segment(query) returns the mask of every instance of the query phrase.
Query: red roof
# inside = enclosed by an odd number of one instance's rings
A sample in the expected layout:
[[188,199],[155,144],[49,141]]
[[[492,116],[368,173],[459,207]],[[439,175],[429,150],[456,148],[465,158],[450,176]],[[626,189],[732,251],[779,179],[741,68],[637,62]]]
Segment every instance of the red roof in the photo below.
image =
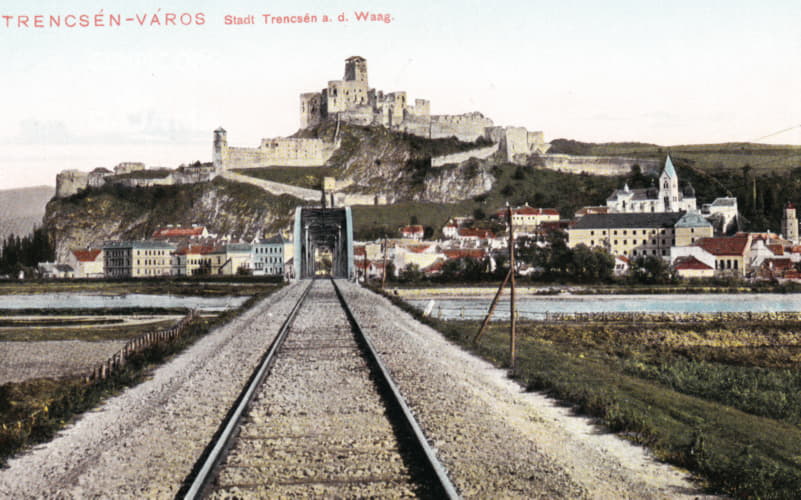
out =
[[783,245],[779,244],[769,244],[766,248],[770,249],[773,254],[779,256],[784,255],[784,249]]
[[794,267],[794,263],[789,259],[764,259],[762,266],[769,269],[777,271],[781,271],[795,268]]
[[408,251],[415,253],[422,253],[431,247],[431,245],[410,245],[406,247]]
[[434,274],[441,273],[445,264],[445,260],[438,260],[433,263],[422,270],[425,274]]
[[450,250],[444,250],[443,252],[448,259],[456,259],[466,257],[481,259],[485,257],[486,253],[483,249],[452,249]]
[[94,262],[99,254],[103,251],[99,249],[82,249],[80,250],[72,250],[73,254],[79,262]]
[[366,247],[364,246],[354,246],[354,256],[366,256]]
[[700,261],[694,256],[683,256],[677,258],[674,262],[674,268],[677,270],[710,270],[714,268]]
[[742,256],[747,252],[749,239],[748,236],[735,236],[733,237],[719,237],[703,238],[697,241],[695,245],[702,248],[709,253],[715,255],[719,256],[723,255],[728,256]]
[[463,228],[458,231],[458,235],[462,237],[473,237],[477,238],[482,239],[494,238],[494,234],[489,230],[469,228]]
[[177,251],[175,255],[200,254],[200,255],[205,254],[214,253],[215,247],[207,245],[190,245],[192,246],[182,248]]
[[401,229],[401,232],[405,234],[416,234],[420,233],[420,234],[424,233],[424,229],[422,225],[409,225],[411,226],[406,226]]
[[158,228],[153,234],[152,239],[185,238],[202,236],[205,228],[201,226],[199,227],[195,227],[185,228],[181,227],[167,228]]
[[[531,207],[526,205],[521,207],[513,208],[511,210],[513,215],[527,215],[531,216],[544,215],[559,216],[559,212],[555,209],[551,208],[537,208]],[[500,209],[495,213],[499,217],[505,217],[507,214],[507,209]]]

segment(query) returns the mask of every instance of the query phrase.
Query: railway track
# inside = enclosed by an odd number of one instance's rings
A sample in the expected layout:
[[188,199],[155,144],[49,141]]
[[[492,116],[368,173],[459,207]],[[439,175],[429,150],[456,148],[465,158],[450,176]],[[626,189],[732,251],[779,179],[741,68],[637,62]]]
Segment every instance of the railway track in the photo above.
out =
[[184,498],[296,498],[317,497],[356,498],[458,498],[457,493],[425,440],[420,429],[333,281],[314,280],[310,283],[229,416],[187,485]]

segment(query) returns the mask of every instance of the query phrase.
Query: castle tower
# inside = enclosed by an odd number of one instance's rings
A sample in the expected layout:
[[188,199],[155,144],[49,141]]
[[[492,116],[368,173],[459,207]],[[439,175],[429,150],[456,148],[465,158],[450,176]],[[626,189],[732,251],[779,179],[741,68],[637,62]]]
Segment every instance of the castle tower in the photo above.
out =
[[663,208],[664,212],[672,212],[679,211],[679,186],[678,177],[669,155],[666,158],[665,166],[659,180],[659,198],[663,203]]
[[795,205],[788,201],[784,208],[781,226],[781,232],[787,240],[797,243],[799,239],[799,224],[796,215],[796,210],[794,206]]
[[224,169],[224,165],[228,150],[227,137],[227,132],[221,127],[220,127],[214,131],[213,154],[213,162],[215,169],[221,170]]
[[368,81],[368,77],[366,59],[360,56],[352,56],[346,60],[344,79],[346,81],[354,81],[363,82],[366,86]]

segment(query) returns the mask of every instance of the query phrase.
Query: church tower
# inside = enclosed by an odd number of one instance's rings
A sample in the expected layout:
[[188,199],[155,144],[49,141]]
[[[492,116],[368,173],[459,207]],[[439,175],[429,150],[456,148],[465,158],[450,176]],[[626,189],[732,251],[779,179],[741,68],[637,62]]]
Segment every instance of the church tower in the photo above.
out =
[[794,206],[795,205],[788,201],[784,208],[781,226],[782,233],[786,239],[794,243],[798,243],[799,237],[799,224],[796,215],[796,210]]
[[665,166],[662,173],[659,178],[659,200],[663,203],[663,212],[674,212],[679,211],[679,186],[678,177],[669,155],[666,158]]

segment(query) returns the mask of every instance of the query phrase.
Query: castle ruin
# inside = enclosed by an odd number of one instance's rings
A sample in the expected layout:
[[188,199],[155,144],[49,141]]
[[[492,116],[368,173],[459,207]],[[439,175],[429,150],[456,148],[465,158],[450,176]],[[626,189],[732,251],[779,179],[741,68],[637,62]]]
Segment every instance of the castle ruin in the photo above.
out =
[[[369,87],[366,58],[354,56],[346,59],[343,79],[329,81],[327,87],[318,92],[300,94],[300,128],[310,128],[329,120],[363,126],[382,126],[394,131],[407,133],[431,139],[454,137],[469,143],[483,137],[498,145],[492,152],[500,152],[505,160],[522,163],[530,154],[544,154],[549,148],[541,132],[530,132],[522,127],[496,127],[493,121],[479,112],[473,112],[456,115],[430,115],[430,101],[417,98],[411,105],[405,91],[385,93]],[[319,139],[281,138],[263,139],[257,148],[230,147],[227,142],[226,130],[219,128],[214,133],[213,159],[215,167],[221,169],[275,166],[321,166],[330,158],[339,145]],[[489,152],[485,146],[481,154]]]

